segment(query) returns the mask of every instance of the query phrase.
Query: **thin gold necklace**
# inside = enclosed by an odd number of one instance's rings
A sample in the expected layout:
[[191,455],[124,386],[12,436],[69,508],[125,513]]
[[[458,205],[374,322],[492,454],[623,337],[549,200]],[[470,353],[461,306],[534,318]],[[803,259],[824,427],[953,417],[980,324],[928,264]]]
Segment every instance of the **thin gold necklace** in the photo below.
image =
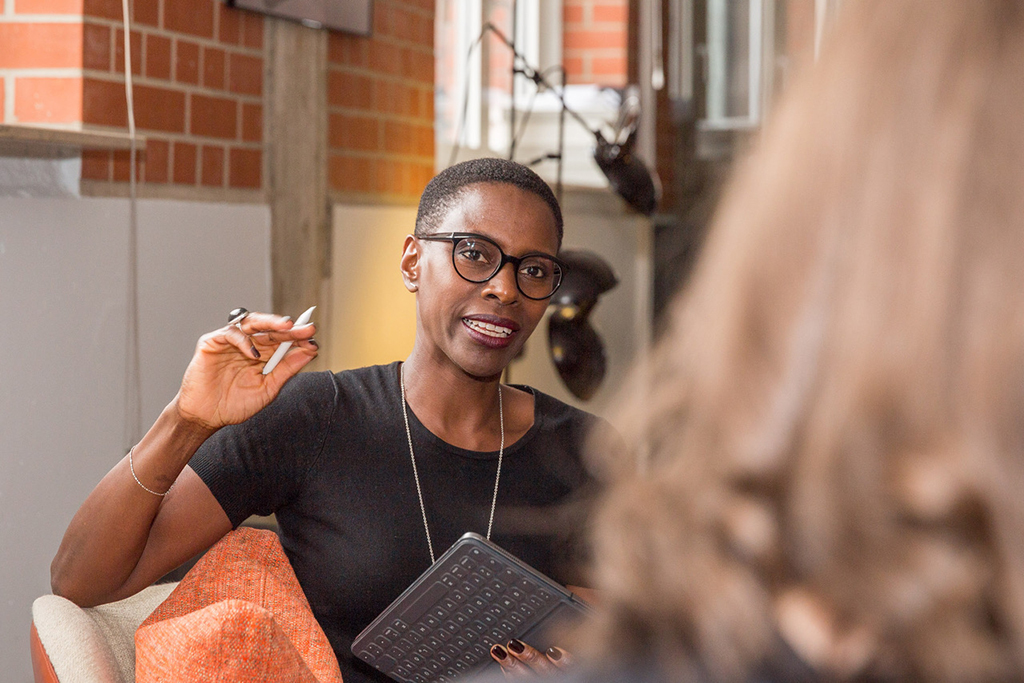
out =
[[[428,547],[432,565],[436,561],[431,539],[420,482],[418,474],[409,424],[404,377],[404,362],[400,370],[400,376],[401,398],[405,428],[413,471]],[[500,382],[498,388],[500,432],[500,444],[496,476],[486,537],[489,541],[491,534],[495,512],[505,441],[502,394]]]

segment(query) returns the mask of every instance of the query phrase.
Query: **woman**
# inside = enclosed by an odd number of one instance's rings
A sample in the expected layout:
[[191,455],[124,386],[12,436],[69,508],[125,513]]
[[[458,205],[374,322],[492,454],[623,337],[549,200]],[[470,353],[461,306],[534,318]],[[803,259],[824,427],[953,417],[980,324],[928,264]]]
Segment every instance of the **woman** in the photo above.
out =
[[[560,278],[561,211],[549,187],[527,167],[497,159],[480,159],[453,166],[432,179],[421,199],[414,234],[406,239],[400,266],[406,288],[417,297],[417,331],[414,347],[406,362],[337,373],[295,374],[316,356],[315,325],[295,327],[286,317],[255,313],[201,338],[177,395],[138,445],[103,479],[73,519],[51,568],[53,590],[85,606],[130,596],[213,543],[252,514],[276,514],[286,552],[318,620],[334,647],[347,683],[383,678],[352,659],[350,641],[466,530],[491,535],[499,545],[563,582],[572,579],[562,539],[572,520],[563,513],[587,482],[579,447],[596,418],[527,387],[500,386],[499,378],[541,319]],[[278,342],[295,342],[278,367],[265,377],[260,372]],[[535,519],[547,519],[549,528],[536,528]]]
[[595,588],[603,591],[602,616],[590,642],[598,652],[683,680],[864,680],[971,681],[1024,679],[1024,240],[1024,3],[1004,0],[861,0],[843,4],[839,23],[819,64],[791,89],[727,194],[689,289],[675,305],[672,324],[616,421],[630,445],[649,454],[642,476],[624,472],[597,517]]

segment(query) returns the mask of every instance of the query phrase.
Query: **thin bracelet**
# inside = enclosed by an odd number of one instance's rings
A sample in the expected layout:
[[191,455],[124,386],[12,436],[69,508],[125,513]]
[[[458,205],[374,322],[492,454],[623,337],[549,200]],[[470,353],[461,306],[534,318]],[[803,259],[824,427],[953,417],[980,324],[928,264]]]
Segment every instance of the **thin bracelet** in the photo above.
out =
[[147,492],[160,497],[166,496],[173,487],[176,482],[172,482],[171,486],[163,493],[157,492],[145,486],[139,479],[134,471],[133,460],[133,455],[134,449],[137,445],[132,447],[129,452],[129,460],[130,470],[133,477],[138,485]]

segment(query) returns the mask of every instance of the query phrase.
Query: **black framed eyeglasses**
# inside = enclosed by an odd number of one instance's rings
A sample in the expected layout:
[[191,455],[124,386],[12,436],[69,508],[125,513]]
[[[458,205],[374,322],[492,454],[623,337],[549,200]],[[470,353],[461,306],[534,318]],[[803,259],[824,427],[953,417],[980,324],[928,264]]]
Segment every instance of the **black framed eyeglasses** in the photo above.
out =
[[452,263],[457,273],[465,280],[475,283],[483,283],[493,278],[506,263],[511,263],[515,269],[515,281],[518,289],[527,299],[542,300],[551,297],[560,286],[566,267],[560,260],[547,254],[536,252],[517,257],[505,254],[498,244],[488,237],[472,233],[443,233],[421,236],[417,238],[426,241],[447,241],[452,243]]

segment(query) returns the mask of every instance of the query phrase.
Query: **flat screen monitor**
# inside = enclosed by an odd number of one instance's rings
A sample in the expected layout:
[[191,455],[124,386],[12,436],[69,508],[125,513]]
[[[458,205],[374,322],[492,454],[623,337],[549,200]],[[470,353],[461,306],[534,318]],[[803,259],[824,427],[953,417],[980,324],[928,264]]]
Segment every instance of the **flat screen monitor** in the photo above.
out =
[[364,35],[371,34],[372,18],[372,0],[225,0],[229,6],[254,11],[273,16],[298,21],[311,27],[332,29]]

